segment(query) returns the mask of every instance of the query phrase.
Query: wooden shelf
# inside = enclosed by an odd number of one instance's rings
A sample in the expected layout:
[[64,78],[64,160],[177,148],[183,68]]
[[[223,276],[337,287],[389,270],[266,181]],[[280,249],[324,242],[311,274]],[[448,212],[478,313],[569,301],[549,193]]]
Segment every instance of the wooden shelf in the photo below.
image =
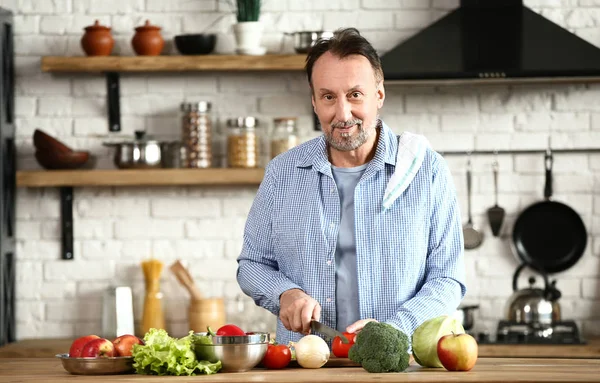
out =
[[273,54],[260,56],[232,55],[167,56],[96,56],[92,57],[82,56],[50,56],[42,57],[41,68],[43,72],[165,72],[188,71],[299,71],[304,69],[306,55],[282,55]]
[[235,169],[215,168],[213,169],[146,169],[140,170],[136,169],[108,170],[65,170],[17,171],[16,179],[18,187],[48,187],[79,186],[162,186],[185,185],[259,185],[264,175],[264,169]]

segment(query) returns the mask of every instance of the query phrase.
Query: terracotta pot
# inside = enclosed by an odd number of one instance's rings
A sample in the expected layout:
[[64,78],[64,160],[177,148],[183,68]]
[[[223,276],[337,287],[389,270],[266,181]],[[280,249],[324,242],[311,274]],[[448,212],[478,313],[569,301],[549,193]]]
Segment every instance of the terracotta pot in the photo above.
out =
[[112,28],[100,25],[98,20],[95,20],[95,24],[84,28],[85,32],[81,40],[81,46],[87,56],[109,56],[114,46],[114,40],[111,33],[111,29]]
[[135,52],[139,55],[147,55],[151,56],[160,55],[164,47],[164,40],[160,33],[161,27],[151,25],[147,19],[145,25],[135,28],[136,32],[132,40],[132,46]]

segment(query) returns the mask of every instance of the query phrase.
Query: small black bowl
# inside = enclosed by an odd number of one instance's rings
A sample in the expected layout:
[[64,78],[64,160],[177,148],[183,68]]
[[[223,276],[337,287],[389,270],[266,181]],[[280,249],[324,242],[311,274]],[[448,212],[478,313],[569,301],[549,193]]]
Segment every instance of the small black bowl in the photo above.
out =
[[176,47],[179,52],[184,55],[197,55],[210,54],[214,50],[216,43],[216,34],[187,34],[185,35],[178,35],[174,37]]

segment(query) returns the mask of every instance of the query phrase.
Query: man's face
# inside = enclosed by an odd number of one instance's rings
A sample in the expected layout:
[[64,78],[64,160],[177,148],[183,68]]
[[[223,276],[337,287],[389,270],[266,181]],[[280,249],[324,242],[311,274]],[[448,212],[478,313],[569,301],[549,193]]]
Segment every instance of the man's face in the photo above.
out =
[[313,104],[327,141],[331,147],[340,151],[350,151],[358,148],[374,136],[375,128],[377,122],[378,110],[382,107],[385,96],[383,84],[377,82],[374,71],[366,57],[359,55],[353,55],[342,59],[327,52],[320,57],[315,63],[312,74],[313,94]]

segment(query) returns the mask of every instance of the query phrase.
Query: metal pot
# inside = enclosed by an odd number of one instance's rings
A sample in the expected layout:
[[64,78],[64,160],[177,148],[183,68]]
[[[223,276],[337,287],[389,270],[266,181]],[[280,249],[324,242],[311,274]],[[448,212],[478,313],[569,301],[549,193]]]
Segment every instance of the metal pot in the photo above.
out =
[[515,323],[530,324],[542,327],[550,327],[553,323],[561,320],[561,312],[558,300],[561,295],[560,291],[555,287],[556,280],[549,284],[548,279],[546,274],[536,270],[544,278],[544,289],[534,288],[535,280],[534,276],[529,278],[530,287],[518,290],[517,286],[518,276],[526,264],[521,264],[517,269],[513,277],[513,293],[507,305],[507,320]]
[[454,312],[453,317],[459,320],[466,332],[473,328],[475,319],[474,316],[474,311],[479,308],[479,305],[471,305],[465,306],[458,307],[456,311]]
[[150,168],[162,168],[162,152],[161,145],[166,143],[146,137],[144,131],[135,131],[135,139],[131,140],[116,142],[107,142],[102,144],[106,146],[115,148],[114,159],[114,164],[119,168],[124,169],[135,168],[139,169]]
[[286,33],[284,34],[288,35],[293,36],[294,40],[294,48],[297,53],[307,53],[312,46],[320,39],[328,39],[333,37],[333,32],[329,31],[298,31],[300,32]]

